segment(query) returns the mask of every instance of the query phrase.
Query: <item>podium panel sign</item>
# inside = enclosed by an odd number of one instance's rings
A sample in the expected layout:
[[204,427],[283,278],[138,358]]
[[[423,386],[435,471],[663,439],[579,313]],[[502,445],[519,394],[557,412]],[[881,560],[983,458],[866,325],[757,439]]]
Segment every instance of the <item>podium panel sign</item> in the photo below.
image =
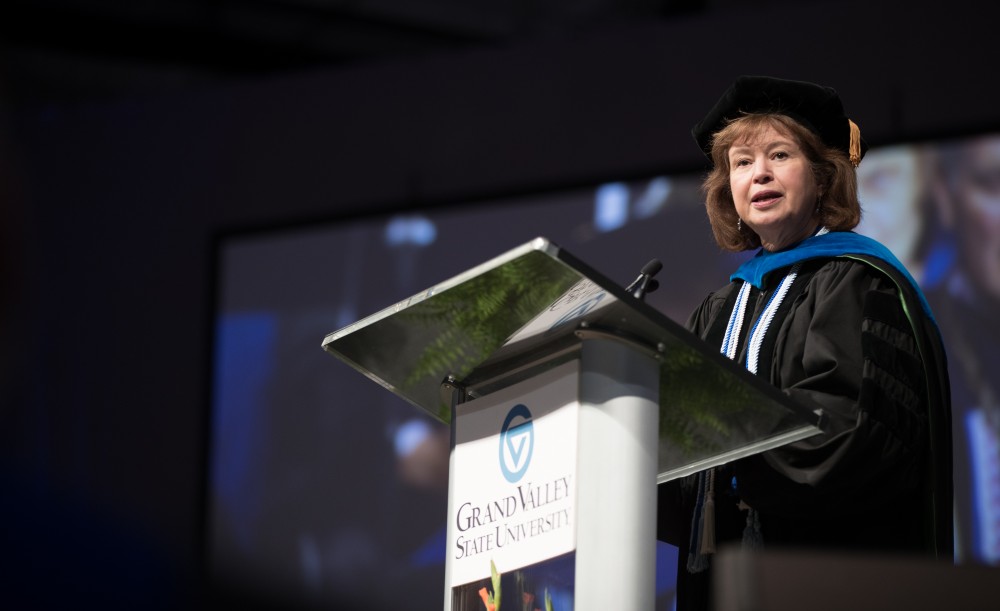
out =
[[575,550],[575,518],[579,376],[579,361],[571,361],[534,378],[481,398],[457,406],[459,415],[455,424],[455,445],[452,453],[449,510],[448,560],[451,565],[449,588],[491,577],[491,561],[499,572],[504,573],[538,563]]

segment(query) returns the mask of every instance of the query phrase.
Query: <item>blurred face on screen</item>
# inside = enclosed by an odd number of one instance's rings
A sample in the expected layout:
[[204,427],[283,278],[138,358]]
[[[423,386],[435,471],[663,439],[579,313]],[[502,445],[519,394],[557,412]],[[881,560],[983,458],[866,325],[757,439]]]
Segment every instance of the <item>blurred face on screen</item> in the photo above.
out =
[[864,207],[864,215],[859,231],[880,241],[886,246],[910,268],[913,264],[918,251],[924,218],[922,207],[924,188],[920,151],[914,146],[901,146],[870,151],[857,170],[859,197]]
[[960,178],[955,181],[950,214],[959,237],[959,247],[963,265],[976,285],[994,301],[1000,301],[1000,137],[991,137],[975,141],[967,146],[962,162],[955,170]]

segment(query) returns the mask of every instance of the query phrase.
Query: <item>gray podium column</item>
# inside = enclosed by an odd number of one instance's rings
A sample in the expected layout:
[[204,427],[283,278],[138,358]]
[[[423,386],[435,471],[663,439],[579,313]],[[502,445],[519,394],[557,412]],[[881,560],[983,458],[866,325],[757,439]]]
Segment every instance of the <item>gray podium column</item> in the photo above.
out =
[[575,608],[579,611],[617,609],[653,609],[655,596],[656,490],[659,407],[658,401],[659,363],[654,357],[630,345],[609,339],[589,339],[582,345],[577,486],[577,539],[575,593]]

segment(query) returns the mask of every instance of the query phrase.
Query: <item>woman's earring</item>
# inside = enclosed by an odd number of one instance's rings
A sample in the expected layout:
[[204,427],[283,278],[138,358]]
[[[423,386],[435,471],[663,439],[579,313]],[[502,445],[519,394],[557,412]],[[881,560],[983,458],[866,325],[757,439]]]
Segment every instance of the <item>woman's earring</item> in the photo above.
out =
[[742,230],[742,219],[738,217],[737,228],[738,232],[741,232]]

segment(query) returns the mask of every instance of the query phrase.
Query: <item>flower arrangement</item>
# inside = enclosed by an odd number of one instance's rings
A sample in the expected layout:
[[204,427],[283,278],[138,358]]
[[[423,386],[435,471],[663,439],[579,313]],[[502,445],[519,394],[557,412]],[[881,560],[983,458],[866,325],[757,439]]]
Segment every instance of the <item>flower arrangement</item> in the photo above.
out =
[[501,599],[501,576],[498,572],[492,559],[490,562],[491,574],[491,578],[493,589],[493,593],[489,593],[486,587],[480,588],[479,594],[482,599],[487,611],[499,611]]
[[[486,586],[479,589],[478,593],[483,602],[486,611],[500,611],[501,593],[501,575],[497,570],[493,561],[491,559],[491,579],[493,591],[491,594]],[[535,595],[530,592],[524,591],[522,574],[519,571],[515,576],[519,585],[521,590],[522,611],[541,611],[541,609],[533,606],[535,599]],[[545,611],[553,611],[553,606],[551,596],[547,588],[544,590],[545,598]]]

